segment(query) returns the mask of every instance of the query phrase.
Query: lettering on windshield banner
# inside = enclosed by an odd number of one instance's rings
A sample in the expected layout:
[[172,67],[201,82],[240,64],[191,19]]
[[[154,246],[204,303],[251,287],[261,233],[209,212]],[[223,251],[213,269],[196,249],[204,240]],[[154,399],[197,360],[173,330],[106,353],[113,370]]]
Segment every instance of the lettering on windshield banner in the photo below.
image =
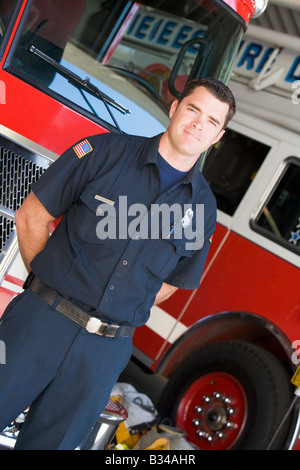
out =
[[[128,39],[143,43],[149,48],[161,48],[163,52],[173,52],[177,55],[182,46],[189,40],[198,37],[204,37],[207,27],[191,21],[185,22],[178,20],[174,17],[163,16],[152,12],[143,13],[139,12],[135,16],[125,36]],[[194,55],[198,52],[200,46],[191,46],[188,52]]]
[[243,40],[240,45],[240,48],[236,64],[235,71],[240,74],[251,77],[260,74],[274,53],[274,57],[267,72],[274,70],[281,71],[280,78],[276,81],[276,85],[290,90],[291,83],[300,80],[300,56],[298,53],[291,50],[283,49],[284,50],[278,49],[276,53],[276,48],[269,44],[252,41]]
[[[187,41],[197,37],[204,37],[206,32],[207,27],[191,21],[183,21],[178,18],[143,10],[140,10],[135,16],[126,34],[125,38],[140,45],[144,45],[146,53],[151,54],[151,50],[156,49],[156,54],[153,53],[153,59],[157,63],[157,50],[160,49],[165,53],[172,53],[177,56],[179,50]],[[274,57],[270,65],[269,70],[282,69],[280,76],[276,82],[276,86],[291,91],[291,83],[300,80],[300,56],[298,51],[283,49],[276,49],[275,45],[261,41],[252,40],[246,37],[241,43],[234,71],[241,75],[252,78],[256,77],[261,72],[268,62],[273,53]],[[193,61],[195,56],[199,49],[200,45],[196,45],[189,48],[186,58]]]

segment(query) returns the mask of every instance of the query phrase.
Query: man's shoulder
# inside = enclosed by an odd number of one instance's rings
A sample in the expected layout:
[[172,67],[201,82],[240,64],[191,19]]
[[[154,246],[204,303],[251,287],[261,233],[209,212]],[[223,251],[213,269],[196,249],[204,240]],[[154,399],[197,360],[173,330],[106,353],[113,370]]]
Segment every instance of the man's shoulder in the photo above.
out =
[[118,134],[109,132],[105,133],[98,134],[88,137],[89,140],[95,144],[97,144],[102,145],[100,144],[109,145],[126,145],[132,143],[143,143],[150,139],[147,137],[135,135],[122,134]]
[[90,143],[94,151],[93,153],[99,161],[105,160],[109,157],[111,163],[116,162],[123,158],[129,161],[140,159],[142,155],[144,159],[146,155],[157,153],[160,136],[147,137],[136,135],[120,134],[106,133],[96,135],[89,138]]
[[194,183],[195,183],[198,190],[196,198],[197,200],[201,200],[205,199],[213,205],[216,205],[216,199],[214,194],[208,182],[203,174],[199,169],[196,174],[196,179],[194,179]]

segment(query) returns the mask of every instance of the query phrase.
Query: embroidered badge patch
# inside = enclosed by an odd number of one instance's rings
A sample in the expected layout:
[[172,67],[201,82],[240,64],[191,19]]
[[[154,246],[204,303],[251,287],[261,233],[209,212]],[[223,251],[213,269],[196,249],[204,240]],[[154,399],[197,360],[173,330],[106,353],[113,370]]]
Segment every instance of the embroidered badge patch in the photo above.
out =
[[73,147],[73,149],[78,157],[79,158],[81,158],[92,151],[93,149],[87,139],[84,140]]

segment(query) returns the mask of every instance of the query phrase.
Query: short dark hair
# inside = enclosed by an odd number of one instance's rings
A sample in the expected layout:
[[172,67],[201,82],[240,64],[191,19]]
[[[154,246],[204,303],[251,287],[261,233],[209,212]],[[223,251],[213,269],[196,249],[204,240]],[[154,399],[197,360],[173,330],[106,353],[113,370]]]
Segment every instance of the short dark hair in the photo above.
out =
[[188,82],[185,87],[179,99],[178,98],[179,103],[186,97],[193,93],[197,87],[203,87],[207,89],[210,93],[222,102],[228,103],[229,107],[229,110],[226,117],[224,127],[225,128],[233,117],[236,111],[236,102],[232,92],[224,83],[216,79],[208,77],[210,78],[202,78],[194,79]]

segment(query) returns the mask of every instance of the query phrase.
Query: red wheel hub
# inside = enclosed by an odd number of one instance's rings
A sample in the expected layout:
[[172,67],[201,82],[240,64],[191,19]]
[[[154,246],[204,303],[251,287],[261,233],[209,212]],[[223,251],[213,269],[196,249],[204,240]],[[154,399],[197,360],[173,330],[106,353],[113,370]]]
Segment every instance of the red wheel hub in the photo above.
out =
[[223,450],[232,448],[237,441],[243,431],[247,415],[247,402],[243,387],[232,375],[221,372],[215,372],[207,374],[196,380],[187,388],[180,401],[176,418],[176,425],[183,427],[188,436],[188,440],[203,450]]

